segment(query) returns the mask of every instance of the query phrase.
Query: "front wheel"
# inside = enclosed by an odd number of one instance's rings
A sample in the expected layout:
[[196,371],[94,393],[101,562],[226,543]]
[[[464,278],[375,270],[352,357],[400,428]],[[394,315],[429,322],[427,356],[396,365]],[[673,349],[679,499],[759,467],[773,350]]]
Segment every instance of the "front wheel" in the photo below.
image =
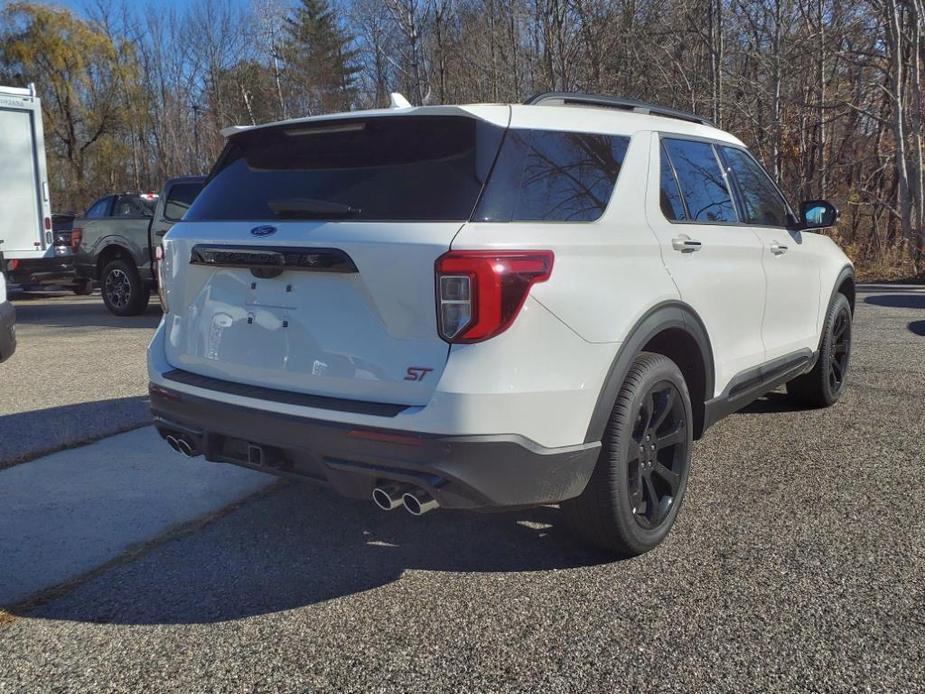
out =
[[678,366],[666,356],[642,352],[635,360],[620,391],[602,441],[602,449],[594,472],[584,492],[578,497],[560,504],[567,522],[576,533],[591,544],[622,556],[635,556],[654,548],[666,537],[676,518],[686,487],[690,465],[692,441],[692,411],[686,382]]
[[150,291],[143,283],[136,268],[131,264],[121,259],[116,259],[106,265],[101,276],[101,290],[104,302],[108,309],[117,316],[133,316],[142,313],[147,307],[150,300]]
[[823,337],[816,363],[811,371],[787,383],[787,392],[789,399],[799,405],[818,408],[827,407],[837,402],[844,390],[848,374],[852,337],[852,314],[850,305],[846,297],[839,293],[835,298],[828,312],[823,330]]

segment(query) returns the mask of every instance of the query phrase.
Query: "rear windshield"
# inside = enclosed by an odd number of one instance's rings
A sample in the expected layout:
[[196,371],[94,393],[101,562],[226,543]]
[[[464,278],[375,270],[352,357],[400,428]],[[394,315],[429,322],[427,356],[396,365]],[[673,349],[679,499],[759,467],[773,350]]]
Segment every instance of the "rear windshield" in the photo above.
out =
[[333,121],[253,130],[232,137],[206,185],[185,216],[186,221],[220,220],[329,219],[392,221],[464,221],[470,217],[499,148],[504,129],[474,119],[455,116],[407,116]]

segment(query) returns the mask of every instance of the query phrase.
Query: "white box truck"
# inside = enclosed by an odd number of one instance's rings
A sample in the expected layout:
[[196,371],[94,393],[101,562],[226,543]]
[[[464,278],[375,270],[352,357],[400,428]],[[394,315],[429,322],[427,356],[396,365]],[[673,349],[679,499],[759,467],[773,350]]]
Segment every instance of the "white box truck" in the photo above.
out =
[[65,283],[73,282],[73,260],[69,250],[54,246],[48,186],[41,105],[32,84],[27,88],[0,87],[0,270],[4,270],[10,283],[23,285],[44,283],[60,280]]

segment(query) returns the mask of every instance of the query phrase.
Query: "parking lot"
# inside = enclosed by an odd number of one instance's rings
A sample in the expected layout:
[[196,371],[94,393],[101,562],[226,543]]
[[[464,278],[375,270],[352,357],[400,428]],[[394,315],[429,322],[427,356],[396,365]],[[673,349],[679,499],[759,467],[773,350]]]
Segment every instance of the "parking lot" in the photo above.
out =
[[[188,692],[314,691],[922,691],[925,664],[925,288],[878,285],[858,292],[851,385],[839,405],[824,411],[795,411],[775,393],[721,422],[696,446],[690,487],[678,523],[663,546],[639,558],[622,562],[580,547],[564,530],[555,507],[487,516],[443,511],[420,518],[380,511],[371,503],[346,500],[308,486],[239,479],[240,490],[194,514],[186,503],[174,522],[136,523],[137,506],[157,503],[161,488],[128,490],[116,484],[87,504],[110,512],[80,528],[82,514],[67,515],[70,552],[98,556],[61,590],[41,591],[0,611],[0,692],[174,690]],[[108,315],[98,298],[61,295],[19,299],[19,351],[0,371],[0,475],[48,466],[82,485],[86,468],[135,466],[140,480],[163,474],[195,476],[198,501],[233,468],[181,458],[145,433],[115,434],[146,423],[144,348],[160,316],[156,303],[140,318],[120,319]],[[129,549],[107,553],[115,527],[139,527]],[[66,529],[49,522],[29,538],[37,553]],[[24,581],[25,562],[7,564],[0,555],[0,583]],[[11,527],[0,520],[0,548],[14,546]],[[47,452],[98,438],[93,446],[43,457]],[[67,498],[68,483],[55,492]]]

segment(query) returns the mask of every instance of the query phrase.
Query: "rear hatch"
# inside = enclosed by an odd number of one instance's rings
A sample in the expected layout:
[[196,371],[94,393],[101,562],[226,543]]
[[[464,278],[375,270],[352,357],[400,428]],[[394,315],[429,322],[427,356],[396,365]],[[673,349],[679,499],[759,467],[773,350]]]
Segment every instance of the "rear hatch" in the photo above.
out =
[[169,310],[166,321],[168,362],[180,370],[235,383],[343,399],[410,405],[426,405],[447,361],[448,345],[437,336],[433,263],[446,251],[475,206],[498,149],[504,128],[453,110],[455,115],[404,115],[313,121],[248,131],[233,135],[205,187],[183,219],[165,237],[163,273]]

